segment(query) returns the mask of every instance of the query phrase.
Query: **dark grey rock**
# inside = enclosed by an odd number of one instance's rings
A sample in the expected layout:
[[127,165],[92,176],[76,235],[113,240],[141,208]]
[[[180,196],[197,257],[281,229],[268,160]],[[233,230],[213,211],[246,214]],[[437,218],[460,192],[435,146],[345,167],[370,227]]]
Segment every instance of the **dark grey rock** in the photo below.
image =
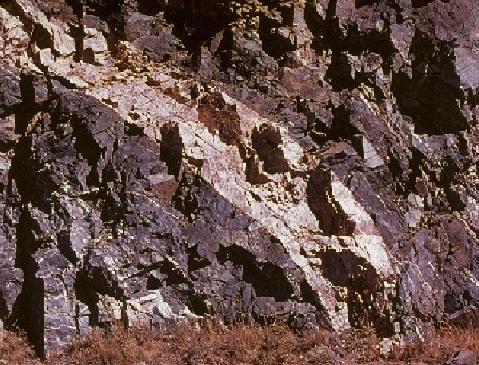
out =
[[475,352],[467,350],[459,350],[445,363],[448,365],[473,365],[477,364],[477,355]]
[[[40,354],[48,354],[67,345],[76,334],[87,334],[96,326],[108,327],[114,323],[159,325],[169,322],[214,317],[230,324],[238,319],[263,323],[282,321],[299,328],[321,325],[337,330],[353,327],[374,327],[382,337],[413,336],[445,318],[464,326],[475,322],[479,304],[477,150],[479,143],[477,92],[477,8],[472,1],[286,1],[110,1],[47,1],[13,0],[1,9],[0,26],[7,46],[0,53],[0,151],[0,323],[23,328]],[[472,357],[463,351],[453,361]]]

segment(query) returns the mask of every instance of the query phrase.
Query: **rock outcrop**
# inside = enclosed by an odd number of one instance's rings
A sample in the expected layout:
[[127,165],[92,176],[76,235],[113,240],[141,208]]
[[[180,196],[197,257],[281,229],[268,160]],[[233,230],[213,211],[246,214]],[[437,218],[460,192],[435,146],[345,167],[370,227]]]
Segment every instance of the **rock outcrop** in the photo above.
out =
[[297,328],[323,326],[339,331],[352,327],[373,327],[384,339],[414,338],[445,320],[463,324],[475,320],[479,303],[478,107],[479,69],[479,2],[467,0],[433,1],[395,0],[173,1],[7,0],[0,3],[0,208],[0,321],[7,327],[19,326],[24,329],[41,356],[66,346],[75,335],[116,323],[161,326],[171,321],[196,320],[213,317],[228,323],[240,320],[262,322],[283,321]]

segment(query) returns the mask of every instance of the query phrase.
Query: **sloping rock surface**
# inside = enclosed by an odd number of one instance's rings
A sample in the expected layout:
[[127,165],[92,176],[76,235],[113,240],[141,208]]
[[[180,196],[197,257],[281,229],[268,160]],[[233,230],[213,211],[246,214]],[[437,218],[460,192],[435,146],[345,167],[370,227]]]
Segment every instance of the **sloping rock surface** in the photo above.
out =
[[410,0],[244,0],[155,0],[7,0],[0,2],[0,294],[0,321],[7,327],[22,327],[41,356],[65,347],[78,334],[117,323],[161,326],[171,321],[217,318],[227,323],[243,320],[265,323],[282,320],[297,328],[324,326],[339,331],[352,327],[374,327],[384,338],[414,337],[444,320],[464,324],[476,319],[479,302],[479,198],[477,173],[479,140],[479,2],[475,0],[426,1]]

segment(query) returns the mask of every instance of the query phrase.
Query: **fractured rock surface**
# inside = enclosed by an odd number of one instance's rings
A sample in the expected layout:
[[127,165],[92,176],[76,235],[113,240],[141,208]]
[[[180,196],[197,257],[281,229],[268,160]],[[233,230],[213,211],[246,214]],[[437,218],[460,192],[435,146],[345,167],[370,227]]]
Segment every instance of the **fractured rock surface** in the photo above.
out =
[[213,317],[228,323],[242,319],[262,323],[281,321],[298,328],[322,326],[339,331],[352,327],[374,327],[381,336],[394,339],[419,335],[445,319],[464,324],[476,318],[479,301],[478,110],[479,66],[479,4],[476,0],[392,1],[312,0],[280,1],[170,1],[8,0],[0,3],[0,257],[0,321],[7,327],[22,327],[41,356],[66,346],[74,336],[116,323],[161,326],[171,321],[196,320]]

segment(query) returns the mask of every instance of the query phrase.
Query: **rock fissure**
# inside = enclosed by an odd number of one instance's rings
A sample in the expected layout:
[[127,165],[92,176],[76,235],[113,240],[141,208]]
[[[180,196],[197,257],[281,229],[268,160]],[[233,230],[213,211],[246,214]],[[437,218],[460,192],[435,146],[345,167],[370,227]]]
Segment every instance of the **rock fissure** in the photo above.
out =
[[442,321],[473,322],[479,301],[477,233],[479,229],[477,180],[478,146],[477,11],[474,1],[312,1],[148,1],[6,0],[0,4],[0,319],[8,327],[23,327],[39,355],[47,355],[68,345],[75,335],[118,323],[160,325],[168,321],[197,320],[209,316],[230,324],[241,319],[266,323],[282,321],[297,328],[323,326],[339,331],[352,327],[372,327],[383,337],[396,341],[421,334]]

